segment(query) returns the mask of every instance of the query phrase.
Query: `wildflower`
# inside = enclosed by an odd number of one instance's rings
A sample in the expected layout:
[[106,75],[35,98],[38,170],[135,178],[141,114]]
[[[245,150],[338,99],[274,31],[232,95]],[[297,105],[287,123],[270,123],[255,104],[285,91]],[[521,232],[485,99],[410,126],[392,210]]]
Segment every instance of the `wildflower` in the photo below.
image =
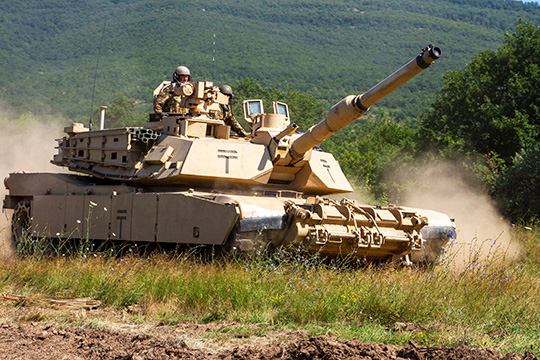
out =
[[106,213],[108,211],[106,207],[103,208]]
[[79,220],[75,221],[79,224],[81,223],[81,220]]

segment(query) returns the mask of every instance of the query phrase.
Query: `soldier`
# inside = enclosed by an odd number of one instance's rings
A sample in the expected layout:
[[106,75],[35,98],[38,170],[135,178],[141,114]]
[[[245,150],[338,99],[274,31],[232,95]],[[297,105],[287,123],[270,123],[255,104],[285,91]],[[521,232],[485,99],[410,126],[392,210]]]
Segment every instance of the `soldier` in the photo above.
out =
[[190,72],[188,68],[184,66],[178,66],[172,76],[172,82],[163,82],[161,85],[162,87],[159,92],[154,98],[153,104],[154,112],[162,118],[164,113],[187,113],[188,109],[179,107],[182,96],[177,96],[173,93],[175,84],[180,84],[191,80]]
[[232,89],[229,85],[222,85],[219,89],[224,95],[228,96],[229,100],[229,104],[220,104],[223,114],[223,119],[226,125],[229,125],[236,134],[241,137],[245,137],[250,134],[246,132],[235,118],[232,112],[232,108],[230,105],[231,101],[234,97]]

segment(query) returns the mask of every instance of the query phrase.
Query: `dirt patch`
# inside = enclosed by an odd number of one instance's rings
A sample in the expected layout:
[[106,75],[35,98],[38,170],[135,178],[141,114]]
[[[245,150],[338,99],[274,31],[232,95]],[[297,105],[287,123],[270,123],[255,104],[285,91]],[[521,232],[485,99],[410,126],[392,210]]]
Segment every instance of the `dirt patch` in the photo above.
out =
[[75,359],[131,359],[135,360],[150,359],[306,359],[492,359],[539,359],[533,353],[522,354],[510,353],[503,355],[492,349],[482,350],[468,347],[446,348],[430,348],[413,344],[402,348],[392,345],[362,342],[355,340],[341,341],[331,337],[323,336],[304,338],[302,332],[291,332],[288,340],[275,343],[261,342],[213,351],[203,348],[196,348],[189,345],[185,330],[181,327],[171,327],[121,330],[47,326],[33,323],[2,323],[0,327],[0,352],[2,359]]

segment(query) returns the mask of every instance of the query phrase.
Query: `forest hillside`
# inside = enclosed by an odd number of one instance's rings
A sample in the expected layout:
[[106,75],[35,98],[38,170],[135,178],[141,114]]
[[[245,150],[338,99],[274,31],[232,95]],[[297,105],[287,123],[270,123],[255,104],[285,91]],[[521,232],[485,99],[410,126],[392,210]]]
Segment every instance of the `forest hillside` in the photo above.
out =
[[315,97],[325,100],[329,106],[346,95],[364,92],[413,57],[427,44],[433,43],[443,49],[443,59],[427,73],[380,103],[401,116],[418,115],[442,86],[442,75],[449,70],[462,68],[480,51],[497,48],[503,41],[504,33],[514,29],[519,19],[536,22],[540,17],[540,5],[504,0],[344,0],[227,1],[207,0],[194,2],[182,0],[156,2],[148,0],[85,0],[74,2],[63,0],[17,0],[0,3],[0,57],[2,61],[0,76],[0,99],[5,105],[24,111],[60,113],[72,119],[89,119],[93,93],[95,93],[94,105],[108,104],[119,92],[137,101],[139,112],[150,111],[151,91],[164,79],[169,79],[175,67],[183,64],[191,69],[195,80],[212,80],[219,84],[253,77],[263,85],[312,93]]

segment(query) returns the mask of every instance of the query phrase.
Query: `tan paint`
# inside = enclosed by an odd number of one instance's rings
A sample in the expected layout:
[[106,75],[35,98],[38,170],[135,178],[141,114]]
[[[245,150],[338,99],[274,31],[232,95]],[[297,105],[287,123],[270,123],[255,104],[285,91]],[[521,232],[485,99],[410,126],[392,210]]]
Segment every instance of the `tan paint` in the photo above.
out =
[[[286,104],[273,102],[274,113],[244,113],[252,128],[249,138],[231,136],[229,126],[225,125],[221,106],[229,100],[211,81],[176,84],[174,90],[185,112],[169,114],[160,120],[152,113],[147,126],[90,131],[79,123],[65,128],[66,136],[58,141],[58,153],[51,162],[87,176],[39,173],[14,173],[5,181],[9,191],[4,207],[21,213],[31,209],[33,235],[90,239],[189,244],[220,245],[245,249],[268,245],[297,244],[326,255],[348,254],[375,259],[402,257],[412,252],[419,253],[427,240],[437,237],[439,249],[455,232],[453,221],[444,214],[416,209],[366,206],[347,199],[339,201],[324,199],[321,195],[351,192],[352,188],[334,157],[313,147],[332,134],[348,125],[361,115],[374,103],[423,70],[423,66],[434,61],[437,48],[430,48],[363,95],[347,97],[331,108],[327,118],[303,134],[297,134]],[[244,101],[244,109],[248,112],[250,103],[263,110],[262,100]],[[155,90],[154,95],[169,83],[164,82]]]

